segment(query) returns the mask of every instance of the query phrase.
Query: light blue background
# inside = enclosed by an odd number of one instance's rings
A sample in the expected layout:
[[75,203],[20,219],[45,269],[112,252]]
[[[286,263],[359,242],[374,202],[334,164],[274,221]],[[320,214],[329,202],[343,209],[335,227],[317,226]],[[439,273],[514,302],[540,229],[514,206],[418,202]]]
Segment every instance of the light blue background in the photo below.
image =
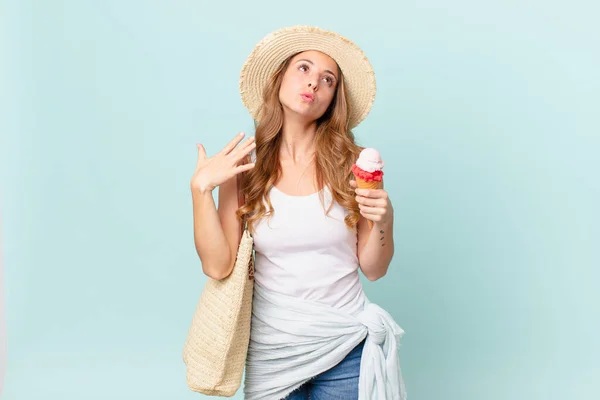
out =
[[201,141],[212,155],[240,130],[251,130],[252,123],[238,96],[238,73],[252,46],[269,31],[304,22],[343,33],[364,49],[376,70],[378,93],[372,114],[356,131],[360,144],[380,149],[386,161],[386,185],[396,210],[396,255],[387,277],[375,283],[364,282],[368,296],[389,310],[406,332],[400,354],[410,400],[597,399],[599,368],[600,196],[600,27],[597,1],[349,1],[305,2],[255,1],[246,3],[187,1],[3,1],[0,15],[1,61],[0,175],[8,341],[7,370],[3,400],[190,399],[203,397],[187,390],[181,351],[195,304],[204,281],[193,244],[189,182],[196,164],[196,143]]

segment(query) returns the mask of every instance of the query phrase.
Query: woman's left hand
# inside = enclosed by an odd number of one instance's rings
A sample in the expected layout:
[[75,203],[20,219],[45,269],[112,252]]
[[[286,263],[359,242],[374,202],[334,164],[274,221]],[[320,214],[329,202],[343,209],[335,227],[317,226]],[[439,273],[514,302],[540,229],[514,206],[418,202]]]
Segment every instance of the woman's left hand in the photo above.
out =
[[355,190],[357,203],[358,203],[361,215],[365,218],[376,223],[384,224],[392,220],[393,210],[388,194],[384,189],[361,189],[357,188],[356,180],[351,180],[350,183]]

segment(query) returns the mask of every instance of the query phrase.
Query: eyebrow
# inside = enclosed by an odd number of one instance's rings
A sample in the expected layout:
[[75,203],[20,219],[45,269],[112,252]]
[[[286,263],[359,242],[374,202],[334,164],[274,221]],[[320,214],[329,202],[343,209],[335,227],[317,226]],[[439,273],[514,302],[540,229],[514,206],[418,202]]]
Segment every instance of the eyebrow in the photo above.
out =
[[[314,65],[314,64],[311,60],[305,59],[300,59],[296,61],[296,65],[299,62],[303,61],[308,63],[312,65]],[[337,81],[337,76],[333,72],[329,70],[325,70],[324,72],[331,74]]]

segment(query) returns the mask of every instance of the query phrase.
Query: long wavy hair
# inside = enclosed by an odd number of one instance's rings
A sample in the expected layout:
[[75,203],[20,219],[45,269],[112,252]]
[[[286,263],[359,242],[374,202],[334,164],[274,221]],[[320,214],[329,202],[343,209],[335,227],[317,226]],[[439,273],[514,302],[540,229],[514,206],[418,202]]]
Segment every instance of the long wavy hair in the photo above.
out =
[[[349,182],[352,177],[351,167],[359,155],[361,149],[355,142],[355,138],[349,127],[348,113],[349,104],[341,71],[338,66],[339,78],[338,85],[330,106],[318,121],[315,142],[315,155],[316,177],[318,188],[328,186],[334,199],[348,211],[344,223],[351,229],[355,229],[360,217],[358,205],[355,199],[355,193]],[[275,211],[268,196],[269,190],[278,182],[282,172],[279,158],[284,114],[279,98],[279,93],[283,77],[294,54],[280,65],[267,82],[263,95],[263,101],[259,116],[260,123],[255,122],[256,164],[254,168],[243,174],[241,189],[246,197],[246,204],[237,210],[237,217],[247,219],[248,229],[252,232],[255,223],[264,216],[272,216]],[[319,196],[322,204],[324,204],[324,196],[321,190]]]

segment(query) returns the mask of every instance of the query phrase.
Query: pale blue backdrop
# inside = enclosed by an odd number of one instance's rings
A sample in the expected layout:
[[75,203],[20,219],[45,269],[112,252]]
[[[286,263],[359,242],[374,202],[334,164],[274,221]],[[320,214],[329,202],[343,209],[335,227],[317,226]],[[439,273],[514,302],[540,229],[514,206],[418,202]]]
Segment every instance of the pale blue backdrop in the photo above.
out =
[[368,295],[390,311],[406,332],[400,354],[410,400],[598,399],[599,364],[600,200],[600,51],[599,5],[594,1],[482,1],[470,0],[278,2],[274,1],[229,2],[176,1],[3,0],[0,15],[1,60],[0,179],[8,354],[3,400],[201,399],[186,388],[181,349],[204,278],[193,245],[189,181],[195,168],[198,141],[214,154],[239,130],[250,130],[253,124],[240,101],[237,84],[240,67],[256,42],[273,29],[294,24],[311,24],[343,33],[364,49],[376,70],[378,93],[372,114],[355,132],[361,144],[380,149],[386,161],[386,182],[396,210],[397,252],[387,277],[375,283],[364,282]]

